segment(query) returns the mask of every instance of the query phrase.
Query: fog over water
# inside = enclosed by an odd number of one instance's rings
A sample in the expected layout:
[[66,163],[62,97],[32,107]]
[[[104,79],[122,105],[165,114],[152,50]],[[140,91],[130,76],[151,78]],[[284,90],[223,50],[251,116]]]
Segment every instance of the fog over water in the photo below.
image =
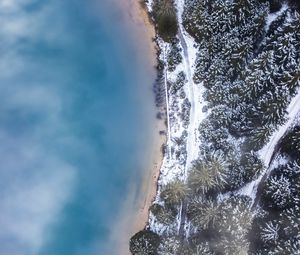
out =
[[126,21],[126,16],[111,0],[0,0],[0,199],[0,254],[11,255],[79,255],[112,254],[111,232],[132,182],[138,183],[142,176],[154,116],[153,97],[151,89],[153,77],[149,72],[147,61],[140,51],[136,51],[136,39]]

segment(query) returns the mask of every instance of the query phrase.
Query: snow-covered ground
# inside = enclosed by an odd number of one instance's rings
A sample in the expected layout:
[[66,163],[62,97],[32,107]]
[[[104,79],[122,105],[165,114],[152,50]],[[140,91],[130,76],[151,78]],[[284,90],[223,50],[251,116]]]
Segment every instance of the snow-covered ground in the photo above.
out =
[[259,152],[261,158],[264,162],[265,166],[268,167],[270,163],[275,147],[278,143],[281,138],[283,137],[286,132],[292,125],[295,119],[300,111],[300,89],[297,94],[292,100],[287,109],[287,119],[288,119],[286,123],[278,128],[271,137],[270,140]]
[[148,10],[149,14],[152,10],[153,2],[153,0],[146,0],[148,1],[144,1],[146,2],[146,6]]
[[237,193],[241,195],[246,195],[252,198],[253,204],[256,197],[258,187],[262,180],[269,176],[270,172],[275,168],[276,164],[280,164],[280,162],[275,162],[273,165],[271,161],[276,146],[280,140],[293,125],[297,117],[300,112],[300,89],[298,92],[289,105],[287,109],[287,119],[286,123],[282,125],[274,132],[269,141],[259,152],[260,157],[263,162],[265,166],[265,171],[262,172],[257,179],[251,182],[240,189]]
[[195,66],[194,66],[198,50],[195,46],[196,44],[193,39],[185,30],[182,24],[182,16],[184,9],[184,0],[175,1],[178,13],[179,31],[179,38],[183,51],[184,66],[184,70],[187,75],[188,81],[187,85],[187,89],[189,100],[191,104],[190,117],[190,121],[188,129],[187,146],[187,158],[185,168],[185,178],[187,178],[187,172],[190,167],[192,161],[198,158],[199,148],[199,136],[198,129],[200,124],[206,116],[202,111],[204,106],[202,97],[203,89],[202,84],[196,85],[193,80],[193,75],[195,70]]
[[[168,66],[165,67],[164,74],[164,81],[167,112],[168,136],[165,156],[160,171],[160,177],[158,183],[158,191],[155,202],[162,204],[164,203],[160,199],[161,188],[170,182],[176,179],[187,181],[187,174],[193,161],[199,157],[199,150],[201,143],[199,140],[199,125],[209,114],[202,111],[205,104],[202,96],[205,90],[202,84],[195,84],[193,80],[193,76],[195,69],[195,61],[199,50],[194,40],[185,30],[182,24],[182,14],[184,10],[184,0],[175,0],[177,11],[179,26],[178,37],[183,61],[172,72],[168,71]],[[270,173],[276,164],[281,164],[285,162],[285,158],[279,158],[270,166],[272,156],[277,145],[280,140],[293,124],[300,110],[300,89],[297,94],[292,100],[287,109],[287,121],[274,132],[269,141],[258,153],[265,166],[265,170],[254,180],[234,193],[251,197],[254,204],[257,195],[257,191],[260,184]],[[188,126],[185,126],[180,116],[184,102],[184,98],[179,97],[178,94],[171,94],[168,88],[168,84],[176,81],[178,74],[183,71],[186,75],[186,81],[183,89],[190,104],[189,121]],[[179,210],[176,223],[166,226],[157,222],[154,216],[150,212],[149,225],[152,230],[159,233],[178,230],[182,222],[186,222],[185,217],[181,217],[181,210]],[[167,53],[170,49],[170,45],[158,39],[159,46],[162,51],[160,58],[167,66]],[[289,7],[284,3],[282,7],[278,12],[269,15],[267,19],[266,30],[268,30],[272,22]],[[219,196],[219,200],[225,199],[233,193],[227,193]],[[152,9],[151,4],[153,1],[149,0],[147,5],[150,12]],[[183,151],[187,151],[185,156],[177,156]]]
[[272,22],[276,20],[282,13],[288,9],[288,7],[287,3],[284,3],[279,11],[278,11],[274,13],[270,13],[267,17],[265,29],[267,32]]
[[[175,0],[178,13],[179,29],[179,33],[178,37],[183,61],[176,68],[174,72],[169,72],[167,66],[164,71],[164,85],[166,89],[169,82],[175,82],[179,73],[183,71],[186,75],[186,81],[183,89],[190,104],[189,123],[186,128],[178,113],[182,110],[184,100],[175,94],[171,94],[166,90],[166,99],[168,131],[167,149],[160,172],[160,177],[158,183],[158,191],[155,203],[161,203],[160,198],[161,187],[176,179],[186,181],[187,177],[187,172],[191,166],[192,161],[198,158],[200,142],[198,129],[200,124],[208,114],[201,111],[204,106],[204,101],[202,97],[204,90],[202,84],[196,84],[193,82],[194,66],[198,50],[192,37],[188,35],[183,26],[181,16],[183,12],[184,0]],[[177,226],[165,226],[157,222],[154,216],[150,213],[149,224],[151,229],[158,233],[167,232],[171,229],[178,229],[181,222],[181,214],[179,213],[176,222]],[[166,55],[170,45],[159,40],[159,46],[162,50],[161,58],[166,64]],[[178,152],[186,150],[185,160],[177,156]],[[178,140],[184,143],[183,147],[178,144]],[[148,5],[149,10],[152,8]]]

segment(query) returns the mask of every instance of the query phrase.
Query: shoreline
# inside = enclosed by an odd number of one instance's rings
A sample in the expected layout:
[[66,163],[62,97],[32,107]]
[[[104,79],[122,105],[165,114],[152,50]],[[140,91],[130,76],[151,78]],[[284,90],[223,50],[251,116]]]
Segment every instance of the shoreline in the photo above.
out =
[[149,218],[149,209],[154,201],[157,194],[158,180],[160,175],[160,171],[163,161],[164,157],[162,149],[164,144],[166,143],[166,139],[165,135],[160,135],[159,132],[161,131],[165,131],[166,128],[163,120],[157,120],[155,127],[155,139],[153,143],[151,151],[152,151],[150,166],[146,170],[145,175],[143,179],[143,184],[140,192],[139,205],[139,209],[135,218],[135,223],[133,226],[133,235],[139,231],[143,230],[147,225]]
[[[157,193],[159,176],[164,157],[162,149],[167,140],[165,135],[159,133],[162,131],[166,132],[165,120],[156,118],[153,134],[153,142],[149,151],[151,156],[149,158],[148,166],[145,170],[139,197],[138,200],[138,211],[134,217],[134,219],[132,230],[132,235],[146,228],[149,219],[149,211],[150,207],[154,201]],[[125,0],[130,11],[129,15],[133,22],[145,28],[143,30],[145,37],[148,37],[149,52],[150,61],[152,61],[152,64],[157,65],[157,53],[158,47],[155,41],[156,34],[154,25],[149,16],[146,5],[143,0]],[[156,76],[158,72],[155,70]],[[152,103],[155,104],[155,99]],[[157,113],[159,110],[157,107]]]
[[[160,134],[160,131],[166,131],[166,127],[163,119],[156,118],[155,121],[154,130],[151,135],[153,135],[153,141],[149,151],[150,155],[148,163],[143,178],[141,189],[139,192],[138,201],[138,210],[134,218],[135,219],[132,223],[132,234],[144,229],[147,225],[149,218],[149,209],[153,202],[157,193],[157,185],[161,167],[164,157],[162,149],[164,144],[166,143],[166,136]],[[141,0],[125,0],[124,6],[127,10],[131,20],[135,24],[139,27],[139,36],[146,36],[142,38],[148,46],[149,58],[154,68],[157,64],[157,46],[155,41],[154,41],[156,34],[154,27],[146,8],[146,4]],[[158,72],[155,70],[156,76]],[[154,100],[152,104],[156,104]]]
[[[119,225],[123,231],[119,241],[119,247],[116,247],[117,250],[116,255],[132,255],[129,251],[129,245],[130,237],[142,230],[146,227],[149,221],[149,211],[150,207],[154,201],[157,194],[159,176],[164,157],[162,148],[166,144],[167,139],[165,134],[160,134],[161,131],[166,132],[167,128],[165,124],[165,119],[161,119],[155,118],[155,122],[153,126],[153,132],[151,132],[149,139],[149,155],[142,174],[142,182],[138,191],[135,184],[132,184],[132,191],[128,193],[131,194],[125,201],[125,210],[122,210],[123,214],[121,215],[124,217]],[[155,41],[156,33],[154,27],[154,25],[150,19],[145,4],[140,0],[122,0],[120,4],[122,9],[126,12],[130,19],[137,35],[137,40],[142,42],[141,50],[142,50],[148,54],[148,58],[155,73],[157,77],[157,70],[155,70],[157,63],[157,55],[158,47]],[[132,215],[125,215],[131,209],[126,207],[131,204],[135,206],[133,211],[131,207]],[[160,109],[156,106],[154,107],[158,113]],[[137,193],[135,198],[131,197],[133,193]],[[153,104],[155,105],[155,99],[153,95]]]

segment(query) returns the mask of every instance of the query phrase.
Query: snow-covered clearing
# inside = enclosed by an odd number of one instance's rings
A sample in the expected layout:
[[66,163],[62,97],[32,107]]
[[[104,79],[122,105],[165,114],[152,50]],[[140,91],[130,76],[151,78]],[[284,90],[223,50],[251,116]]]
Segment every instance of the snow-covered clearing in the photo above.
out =
[[[186,146],[187,156],[184,169],[184,181],[187,181],[188,171],[191,166],[192,161],[198,158],[200,142],[199,141],[199,126],[205,117],[205,115],[202,111],[204,105],[202,97],[203,89],[202,84],[196,85],[193,80],[193,74],[195,70],[194,64],[198,50],[195,46],[196,45],[193,38],[187,34],[183,26],[182,21],[182,16],[184,9],[184,0],[176,0],[175,2],[177,9],[177,15],[178,19],[179,27],[178,35],[183,52],[184,67],[184,71],[187,76],[187,92],[189,101],[191,105],[189,123],[187,131],[187,137]],[[184,201],[181,207],[180,213],[179,224],[178,228],[179,234],[183,234],[184,231],[188,232],[188,229],[185,228],[187,224],[186,217],[186,202]]]
[[196,44],[191,36],[187,34],[183,26],[182,21],[182,16],[184,9],[184,0],[175,1],[178,13],[178,17],[179,29],[178,34],[179,38],[183,51],[184,66],[184,70],[188,80],[187,87],[188,97],[191,104],[190,115],[190,120],[188,129],[187,146],[187,158],[185,168],[185,178],[187,178],[187,172],[190,167],[193,160],[197,159],[199,151],[199,138],[198,129],[200,124],[206,116],[202,111],[204,105],[202,97],[203,89],[202,84],[196,85],[193,80],[193,74],[195,70],[194,64],[198,50],[195,46]]

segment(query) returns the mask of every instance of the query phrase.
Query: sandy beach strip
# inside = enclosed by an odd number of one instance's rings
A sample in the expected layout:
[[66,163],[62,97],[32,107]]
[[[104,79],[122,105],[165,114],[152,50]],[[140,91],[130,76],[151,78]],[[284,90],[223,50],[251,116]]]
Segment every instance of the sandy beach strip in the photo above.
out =
[[[139,207],[137,214],[134,217],[132,224],[132,234],[144,229],[148,222],[149,214],[149,209],[153,202],[157,192],[157,183],[163,159],[162,146],[166,142],[166,138],[164,135],[160,135],[160,131],[166,131],[164,120],[158,120],[157,118],[155,125],[155,129],[153,133],[154,136],[149,157],[150,161],[148,169],[146,169],[142,187],[138,201]],[[155,66],[157,63],[157,58],[156,45],[153,39],[155,38],[155,31],[154,26],[148,15],[145,4],[142,0],[121,0],[123,6],[128,13],[132,22],[134,23],[133,27],[137,27],[138,31],[137,32],[138,36],[143,40],[146,45],[146,49],[149,54],[149,61]]]
[[[157,120],[154,131],[156,132],[150,145],[148,161],[148,167],[144,170],[144,174],[141,187],[137,188],[137,183],[131,183],[131,188],[128,192],[128,196],[124,200],[123,207],[121,211],[120,220],[115,226],[114,234],[113,234],[116,246],[113,255],[132,255],[129,251],[129,241],[132,236],[146,227],[149,217],[149,209],[152,204],[153,203],[157,193],[157,184],[163,159],[162,147],[166,140],[165,135],[159,135],[159,131],[165,131],[166,128],[163,120]],[[135,196],[137,189],[138,191],[138,197]]]
[[[149,209],[153,202],[157,193],[157,184],[163,159],[163,155],[162,148],[166,141],[166,136],[159,133],[162,131],[166,132],[165,120],[156,119],[154,129],[152,134],[149,152],[148,162],[148,166],[144,171],[144,175],[142,185],[139,191],[138,198],[129,195],[129,197],[125,199],[123,212],[125,212],[119,226],[119,234],[120,240],[117,240],[116,255],[130,255],[129,248],[129,240],[132,235],[145,228],[148,222],[149,216]],[[157,47],[154,41],[155,33],[155,29],[141,0],[119,0],[123,9],[129,15],[131,24],[137,35],[141,44],[141,50],[148,54],[149,61],[153,69],[157,63]],[[134,209],[125,207],[132,205],[133,204],[137,205]],[[134,183],[132,185],[132,191],[136,188]],[[134,191],[128,193],[134,194]]]
[[[153,135],[154,135],[152,147],[149,157],[150,161],[148,170],[146,168],[145,176],[144,178],[139,200],[139,209],[136,216],[132,223],[132,234],[144,229],[148,222],[149,214],[149,209],[153,202],[155,198],[157,191],[157,184],[163,159],[163,154],[162,149],[163,145],[166,141],[166,137],[164,135],[160,135],[160,131],[166,131],[164,120],[159,120],[157,119]],[[140,30],[140,36],[146,40],[145,43],[148,44],[149,59],[155,66],[157,62],[156,45],[154,41],[155,33],[154,25],[150,19],[146,9],[145,3],[141,0],[121,0],[124,1],[125,7],[129,12],[130,17],[132,21],[137,25]]]

